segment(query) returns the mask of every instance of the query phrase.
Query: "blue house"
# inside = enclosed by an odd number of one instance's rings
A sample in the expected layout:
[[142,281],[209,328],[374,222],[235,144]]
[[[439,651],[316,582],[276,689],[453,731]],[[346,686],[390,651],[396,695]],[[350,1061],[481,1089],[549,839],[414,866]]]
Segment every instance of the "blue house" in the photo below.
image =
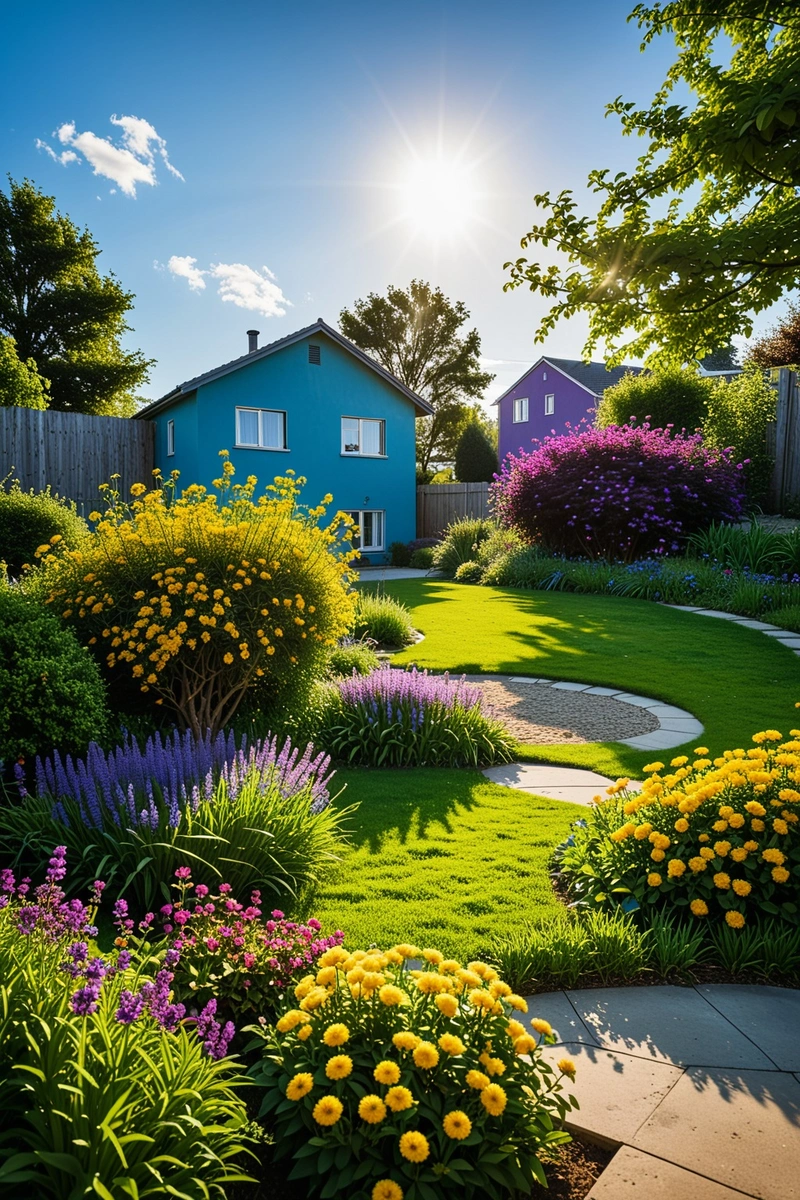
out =
[[383,562],[390,542],[412,540],[416,535],[416,471],[415,420],[432,412],[430,405],[322,320],[259,349],[257,330],[248,331],[249,353],[183,383],[136,414],[136,418],[155,422],[155,462],[165,475],[177,468],[182,487],[196,482],[207,486],[220,474],[219,449],[229,449],[239,483],[254,474],[262,487],[291,468],[308,480],[302,499],[314,505],[328,492],[333,494],[333,509],[347,511],[360,529],[360,551],[367,560]]

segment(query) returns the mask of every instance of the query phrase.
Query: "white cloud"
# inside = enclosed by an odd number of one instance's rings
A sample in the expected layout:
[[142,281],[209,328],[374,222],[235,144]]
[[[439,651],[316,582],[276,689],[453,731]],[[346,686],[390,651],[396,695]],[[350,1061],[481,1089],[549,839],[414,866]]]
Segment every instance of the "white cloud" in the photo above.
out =
[[220,281],[218,291],[223,301],[231,302],[239,307],[251,310],[268,317],[285,315],[287,307],[291,307],[291,303],[283,294],[276,282],[274,274],[265,266],[260,271],[241,263],[218,263],[212,265],[209,273]]
[[95,174],[108,178],[127,195],[135,197],[137,184],[157,185],[156,162],[157,156],[162,160],[168,171],[178,178],[183,179],[182,174],[170,163],[165,141],[148,121],[137,117],[112,115],[109,121],[123,131],[118,145],[90,131],[78,132],[74,122],[66,122],[59,127],[55,134],[61,144],[70,148],[59,154],[39,138],[35,144],[61,165],[80,160],[79,155],[83,156],[93,168]]
[[167,270],[183,279],[188,280],[189,286],[193,292],[201,292],[207,284],[203,276],[208,274],[208,271],[201,271],[199,267],[195,266],[197,259],[188,254],[182,256],[174,253],[167,264]]

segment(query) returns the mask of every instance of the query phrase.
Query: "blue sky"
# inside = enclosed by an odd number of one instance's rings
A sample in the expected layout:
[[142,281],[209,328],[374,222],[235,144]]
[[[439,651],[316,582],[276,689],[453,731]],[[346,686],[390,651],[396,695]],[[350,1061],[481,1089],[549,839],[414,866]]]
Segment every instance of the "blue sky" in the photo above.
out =
[[[114,272],[136,298],[127,342],[158,361],[143,394],[156,398],[177,383],[246,351],[246,329],[260,329],[262,345],[322,317],[334,325],[342,307],[371,292],[422,277],[467,304],[497,379],[487,398],[497,395],[540,353],[532,334],[546,303],[526,292],[503,293],[503,262],[518,255],[519,238],[530,225],[533,193],[570,187],[582,192],[591,167],[630,168],[639,147],[604,116],[604,105],[618,94],[645,103],[661,81],[674,49],[667,39],[640,55],[638,30],[624,21],[633,0],[458,0],[286,5],[242,0],[123,4],[110,0],[67,5],[46,0],[34,7],[17,2],[6,11],[4,47],[0,51],[0,160],[12,177],[30,177],[78,223],[89,227],[102,249],[101,270]],[[579,357],[586,325],[578,319],[560,326],[546,345],[552,354]],[[452,207],[456,232],[442,237],[442,219]]]

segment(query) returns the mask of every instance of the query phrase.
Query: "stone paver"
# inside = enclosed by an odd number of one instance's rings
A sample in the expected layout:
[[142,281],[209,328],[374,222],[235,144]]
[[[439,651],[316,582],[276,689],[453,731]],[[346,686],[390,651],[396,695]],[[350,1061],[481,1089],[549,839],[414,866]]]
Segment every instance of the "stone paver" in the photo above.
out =
[[580,1017],[604,1048],[679,1066],[702,1066],[775,1070],[773,1061],[738,1028],[727,1020],[696,989],[666,985],[645,987],[569,990],[567,996]]
[[800,1041],[797,1036],[800,1025],[800,990],[754,985],[699,985],[696,991],[730,1022],[756,1043],[781,1071],[800,1072]]
[[742,1193],[628,1146],[622,1146],[587,1195],[585,1200],[742,1200]]
[[[484,769],[483,774],[493,782],[534,794],[585,806],[591,806],[598,795],[605,796],[605,791],[614,781],[597,773],[576,768],[567,768],[544,764],[508,764]],[[637,790],[640,785],[632,782],[629,790]]]
[[549,1022],[558,1039],[558,1044],[569,1043],[582,1043],[597,1046],[597,1041],[594,1035],[581,1019],[565,993],[555,992],[536,995],[527,997],[528,1013],[524,1020],[526,1024],[533,1018],[543,1018]]
[[798,1200],[800,1195],[800,1083],[791,1075],[777,1072],[710,1070],[693,1066],[682,1077],[640,1127],[632,1142],[637,1148],[762,1200]]
[[442,577],[441,572],[430,572],[424,569],[402,568],[378,565],[358,569],[359,579],[364,582],[368,582],[380,579],[389,581],[396,580],[424,578],[435,580]]

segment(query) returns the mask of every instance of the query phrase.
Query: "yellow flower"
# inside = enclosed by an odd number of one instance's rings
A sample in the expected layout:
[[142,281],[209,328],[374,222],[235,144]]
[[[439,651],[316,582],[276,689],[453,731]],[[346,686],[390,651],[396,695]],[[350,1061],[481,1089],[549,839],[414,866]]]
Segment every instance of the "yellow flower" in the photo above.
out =
[[491,993],[486,990],[477,988],[469,991],[469,999],[474,1008],[488,1010],[494,1009],[495,1000]]
[[458,1011],[458,1002],[456,998],[449,994],[441,994],[436,996],[435,1003],[444,1016],[451,1018],[455,1016]]
[[727,841],[718,841],[714,843],[714,850],[716,855],[720,857],[726,857],[731,848],[731,843]]
[[424,1135],[416,1131],[408,1131],[402,1135],[399,1141],[399,1148],[401,1155],[409,1161],[416,1163],[424,1162],[428,1157],[430,1152],[428,1140]]
[[392,1040],[395,1047],[402,1050],[412,1051],[420,1045],[421,1039],[416,1035],[409,1031],[401,1031],[394,1034]]
[[402,1004],[404,997],[404,993],[398,988],[391,984],[385,984],[378,989],[378,996],[381,1002],[387,1006],[396,1006]]
[[690,858],[688,864],[691,871],[697,873],[706,870],[707,866],[707,861],[705,857],[699,855]]
[[304,1041],[308,1039],[312,1034],[313,1030],[312,1025],[308,1024],[301,1027],[298,1031],[297,1035],[299,1040]]
[[346,1025],[339,1023],[328,1026],[323,1035],[323,1039],[324,1044],[330,1047],[337,1047],[347,1042],[350,1036],[349,1030]]
[[738,896],[743,897],[747,896],[752,891],[752,885],[747,881],[740,879],[733,880],[732,886],[734,891]]
[[560,1071],[572,1079],[575,1078],[577,1068],[574,1062],[568,1058],[564,1058],[558,1061],[557,1066]]
[[527,1013],[528,1009],[528,1005],[526,1000],[517,994],[512,994],[506,997],[507,1003],[515,1010]]
[[714,885],[721,890],[726,890],[730,888],[730,876],[724,872],[718,872],[713,877]]
[[533,1018],[530,1022],[531,1027],[538,1033],[544,1036],[548,1036],[552,1034],[552,1027],[548,1021],[540,1018]]
[[708,907],[705,901],[700,899],[696,899],[690,902],[690,909],[694,916],[704,916],[708,914]]
[[468,1086],[476,1090],[482,1090],[490,1084],[489,1076],[479,1071],[473,1069],[468,1072],[466,1076],[466,1082]]
[[763,805],[756,801],[749,801],[744,806],[747,812],[756,817],[762,817],[766,814],[766,810]]
[[296,1009],[292,1009],[282,1016],[276,1024],[276,1028],[278,1032],[283,1033],[290,1032],[299,1024],[306,1022],[310,1019],[305,1013]]
[[375,1124],[379,1123],[385,1119],[387,1111],[385,1103],[376,1095],[366,1095],[359,1101],[358,1112],[360,1117],[366,1122],[370,1124]]
[[537,1039],[525,1033],[515,1039],[513,1044],[515,1052],[518,1056],[529,1054],[538,1044]]
[[784,835],[788,834],[789,827],[785,820],[777,818],[772,823],[773,831],[780,835]]
[[674,823],[674,827],[677,832],[686,832],[689,827],[689,823],[683,816]]
[[432,1069],[439,1063],[439,1054],[436,1048],[432,1043],[421,1040],[413,1052],[413,1059],[415,1064],[422,1069]]
[[298,1101],[310,1092],[313,1087],[313,1078],[311,1074],[307,1072],[303,1072],[295,1075],[286,1088],[286,1095],[289,1100]]
[[385,1101],[389,1108],[394,1112],[399,1112],[404,1111],[411,1107],[413,1103],[413,1096],[411,1092],[408,1088],[401,1086],[396,1086],[389,1089],[385,1097]]
[[771,872],[771,876],[774,882],[779,883],[785,883],[789,878],[789,872],[785,867],[779,866],[774,866]]
[[650,872],[647,877],[647,882],[650,887],[659,887],[662,883],[662,876],[655,872]]
[[507,1103],[507,1094],[499,1084],[491,1083],[480,1092],[480,1100],[485,1109],[490,1115],[497,1116],[502,1115]]
[[650,856],[652,860],[656,862],[660,862],[664,860],[665,856],[665,851],[657,848],[652,850]]
[[331,1126],[338,1122],[341,1117],[343,1110],[342,1102],[335,1096],[326,1096],[319,1100],[316,1104],[312,1112],[312,1116],[315,1122],[323,1126]]
[[505,1071],[505,1064],[501,1059],[491,1056],[487,1051],[479,1056],[479,1060],[485,1068],[487,1072],[490,1076],[497,1075],[502,1075]]
[[223,657],[223,662],[227,665],[233,664],[233,655],[228,651]]
[[745,923],[745,918],[741,913],[735,910],[729,910],[725,915],[725,920],[729,927],[736,929],[742,928]]
[[464,1043],[457,1036],[450,1034],[444,1034],[438,1040],[438,1044],[441,1050],[452,1056],[459,1056],[463,1054],[465,1049]]
[[469,1136],[472,1129],[472,1124],[468,1116],[463,1111],[455,1110],[446,1114],[443,1120],[443,1128],[446,1135],[450,1138],[456,1140],[461,1140]]
[[772,863],[778,866],[782,866],[785,861],[785,856],[781,851],[776,848],[770,848],[763,851],[761,857],[763,861]]
[[523,1024],[511,1018],[507,1023],[506,1029],[509,1036],[513,1040],[526,1034],[527,1032]]
[[332,1080],[339,1080],[345,1078],[351,1074],[353,1067],[352,1059],[347,1055],[335,1055],[326,1064],[325,1072],[327,1077]]
[[714,858],[714,851],[709,847],[704,846],[700,850],[699,854],[704,860],[709,861]]
[[671,859],[668,863],[668,874],[670,878],[679,878],[686,872],[686,865],[681,859]]
[[376,1081],[382,1084],[389,1085],[397,1084],[401,1074],[399,1066],[395,1063],[385,1059],[374,1068],[373,1075]]
[[388,1179],[379,1181],[375,1184],[371,1193],[371,1200],[403,1200],[404,1193],[401,1187],[393,1181]]

